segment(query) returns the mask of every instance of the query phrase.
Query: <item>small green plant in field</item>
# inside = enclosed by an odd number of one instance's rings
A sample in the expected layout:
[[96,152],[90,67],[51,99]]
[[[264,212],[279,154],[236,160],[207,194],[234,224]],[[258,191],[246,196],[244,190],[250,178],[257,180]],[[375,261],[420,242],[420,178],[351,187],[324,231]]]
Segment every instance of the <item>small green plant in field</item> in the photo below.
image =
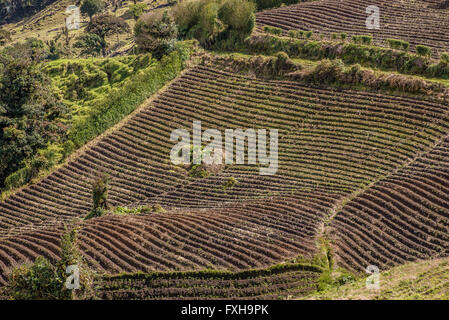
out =
[[311,31],[306,31],[304,34],[305,38],[308,39],[312,38],[313,34],[313,32]]
[[407,42],[402,40],[392,39],[387,39],[388,45],[389,43],[390,48],[400,50],[408,51],[410,44]]
[[416,47],[416,51],[418,55],[427,57],[431,55],[431,50],[428,46],[422,45],[417,45]]
[[357,44],[371,45],[372,43],[372,36],[368,35],[354,35],[352,38],[353,42]]
[[164,210],[160,204],[155,204],[151,205],[148,205],[130,208],[126,207],[119,206],[112,209],[108,212],[110,213],[118,215],[132,215],[139,214],[144,213],[142,214],[155,213],[162,213],[166,211]]
[[224,191],[225,190],[229,189],[233,187],[237,184],[237,180],[233,177],[230,177],[226,182],[223,187]]
[[347,38],[347,33],[340,33],[340,36],[341,40],[345,41]]

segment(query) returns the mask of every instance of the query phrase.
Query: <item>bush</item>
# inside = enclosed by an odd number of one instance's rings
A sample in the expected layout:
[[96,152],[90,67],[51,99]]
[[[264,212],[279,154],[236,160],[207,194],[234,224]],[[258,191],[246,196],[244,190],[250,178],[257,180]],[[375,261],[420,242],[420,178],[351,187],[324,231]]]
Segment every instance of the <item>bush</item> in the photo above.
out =
[[418,55],[427,57],[431,55],[431,49],[427,46],[421,45],[417,45],[416,47],[416,51]]
[[72,128],[69,133],[69,137],[77,149],[118,122],[125,116],[130,113],[150,96],[163,86],[166,82],[171,80],[177,76],[185,66],[186,59],[190,56],[191,46],[185,43],[177,43],[174,51],[168,55],[163,57],[160,62],[151,61],[150,66],[143,71],[136,74],[120,87],[113,90],[103,99],[95,104],[90,110],[89,117],[79,119],[74,123]]
[[313,36],[313,32],[311,31],[306,31],[304,34],[304,36],[308,39],[309,39]]
[[99,209],[98,208],[107,210],[109,207],[107,200],[108,196],[109,181],[110,179],[108,175],[104,173],[101,173],[94,181],[92,186],[92,190],[93,210]]
[[388,45],[389,43],[390,48],[400,50],[408,51],[409,47],[410,44],[408,42],[400,40],[394,39],[387,39]]
[[441,61],[442,62],[446,64],[449,64],[449,53],[441,53],[440,59]]
[[145,14],[139,19],[134,28],[135,41],[140,51],[151,52],[154,57],[159,58],[168,53],[174,50],[174,47],[178,33],[178,31],[173,18],[168,11],[162,13],[159,11],[152,11],[152,12]]
[[90,33],[86,33],[88,34],[84,34],[77,38],[77,40],[74,45],[75,48],[81,48],[81,55],[92,56],[97,56],[105,53],[106,45],[107,47],[106,41],[96,34]]
[[372,36],[368,35],[356,35],[352,37],[353,42],[358,44],[371,45],[372,43]]
[[[57,300],[80,299],[92,298],[94,294],[93,289],[93,283],[94,275],[83,259],[76,245],[77,235],[77,231],[73,229],[62,236],[60,244],[61,248],[61,259],[54,265],[48,260],[41,256],[37,257],[33,263],[28,263],[14,268],[9,276],[9,280],[6,289],[6,294],[13,299],[20,300]],[[77,265],[79,272],[79,281],[80,287],[77,289],[70,289],[66,288],[66,283],[67,277],[66,270],[69,265]]]
[[283,32],[281,28],[269,26],[264,26],[263,29],[265,32],[270,33],[276,35],[282,35]]
[[347,38],[347,33],[340,33],[340,36],[341,40],[345,41]]

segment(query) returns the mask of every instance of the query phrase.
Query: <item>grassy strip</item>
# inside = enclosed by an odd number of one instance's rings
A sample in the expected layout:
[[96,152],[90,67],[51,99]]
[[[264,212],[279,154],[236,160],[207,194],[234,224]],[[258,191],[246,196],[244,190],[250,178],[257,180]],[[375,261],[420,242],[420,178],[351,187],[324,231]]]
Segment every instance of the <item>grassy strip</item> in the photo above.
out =
[[292,271],[308,271],[322,273],[323,271],[322,267],[304,263],[288,263],[284,264],[279,264],[263,269],[252,269],[236,272],[225,270],[209,270],[187,271],[159,272],[143,273],[145,272],[127,273],[123,273],[112,275],[102,275],[103,280],[137,279],[151,280],[152,279],[178,279],[195,278],[208,279],[217,278],[225,280],[236,279],[243,279],[261,276],[267,276]]

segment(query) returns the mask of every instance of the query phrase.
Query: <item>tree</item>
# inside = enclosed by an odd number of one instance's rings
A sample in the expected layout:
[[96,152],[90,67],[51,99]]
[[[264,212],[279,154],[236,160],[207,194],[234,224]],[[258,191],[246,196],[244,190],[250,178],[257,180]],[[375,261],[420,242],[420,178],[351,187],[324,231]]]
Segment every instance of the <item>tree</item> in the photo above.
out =
[[[124,33],[129,30],[129,26],[123,18],[117,17],[110,15],[106,14],[102,14],[93,18],[92,22],[89,25],[86,30],[88,32],[91,34],[97,35],[101,40],[95,39],[91,36],[85,39],[86,41],[96,45],[96,49],[100,44],[103,56],[107,55],[106,54],[106,50],[107,44],[105,37],[109,35]],[[90,48],[84,47],[88,50]]]
[[92,22],[92,17],[103,9],[104,4],[103,4],[102,0],[83,0],[82,4],[81,5],[80,10],[83,15],[88,15],[90,19],[90,22]]
[[13,172],[23,167],[23,161],[35,155],[38,149],[45,147],[48,143],[56,141],[67,131],[67,127],[61,124],[59,120],[66,112],[66,107],[52,91],[49,80],[38,68],[36,64],[27,59],[15,59],[8,57],[3,57],[0,62],[4,66],[0,79],[0,185],[4,187],[4,179]]
[[157,58],[161,57],[165,54],[173,50],[178,34],[177,28],[173,18],[168,11],[161,12],[157,11],[153,11],[143,15],[137,22],[134,28],[135,41],[138,47],[142,51],[149,51]]
[[92,186],[92,199],[93,203],[92,210],[86,215],[85,220],[96,217],[102,216],[109,207],[107,200],[108,196],[109,182],[110,179],[108,174],[102,173],[94,179]]

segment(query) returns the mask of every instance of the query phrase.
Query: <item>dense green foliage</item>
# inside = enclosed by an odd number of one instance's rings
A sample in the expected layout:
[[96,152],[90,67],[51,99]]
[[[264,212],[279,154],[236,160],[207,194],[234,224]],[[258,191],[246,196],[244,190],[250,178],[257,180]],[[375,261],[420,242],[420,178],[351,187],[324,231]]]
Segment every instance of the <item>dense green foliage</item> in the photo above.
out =
[[174,49],[178,33],[177,27],[171,15],[168,11],[161,12],[159,11],[153,11],[143,15],[137,22],[134,28],[135,41],[139,49],[144,52],[151,52],[154,57],[160,58],[164,55],[173,51]]
[[[45,157],[46,153],[38,154],[33,162],[26,161],[52,142],[58,142],[60,135],[68,129],[57,120],[65,113],[66,108],[52,91],[49,85],[49,79],[40,71],[36,65],[25,59],[14,59],[6,57],[0,62],[3,67],[0,78],[0,185],[11,188],[21,184],[23,180],[27,180],[35,172],[48,165],[48,162],[53,160]],[[7,176],[20,168],[24,168],[20,173],[4,181]]]
[[207,0],[191,1],[181,2],[173,9],[175,20],[179,28],[180,35],[189,39],[193,38],[198,40],[200,44],[207,48],[217,47],[231,49],[244,40],[252,31],[255,25],[255,4],[247,0]]

